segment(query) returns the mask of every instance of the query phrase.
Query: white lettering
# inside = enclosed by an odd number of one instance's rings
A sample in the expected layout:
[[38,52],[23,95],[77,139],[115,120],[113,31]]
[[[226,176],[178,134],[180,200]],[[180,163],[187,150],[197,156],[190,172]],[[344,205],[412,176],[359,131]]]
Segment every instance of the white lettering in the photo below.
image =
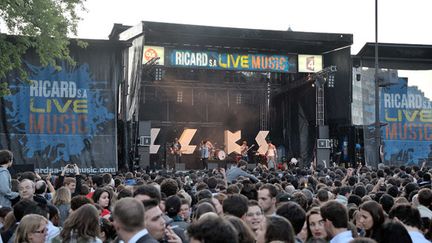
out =
[[387,108],[392,106],[391,103],[391,98],[390,94],[386,93],[384,95],[384,107]]
[[51,97],[60,97],[60,91],[59,87],[58,82],[54,82],[56,81],[52,82],[51,95]]
[[46,80],[47,81],[43,81],[43,90],[42,90],[44,98],[45,97],[50,97],[51,93],[50,90],[51,82]]
[[401,109],[402,108],[407,108],[408,106],[408,100],[406,95],[402,95]]
[[68,97],[71,98],[75,98],[76,96],[77,89],[76,84],[75,82],[69,82],[69,93]]
[[77,92],[77,86],[75,82],[69,81],[59,81],[39,80],[31,80],[32,84],[30,86],[30,96],[33,97],[57,98],[76,98]]
[[39,96],[39,89],[37,88],[38,84],[38,81],[34,80],[31,80],[30,92],[30,96]]
[[195,66],[196,64],[195,59],[195,55],[197,54],[191,53],[190,60],[190,64],[191,66]]
[[431,109],[432,105],[430,101],[421,95],[419,94],[390,94],[386,93],[385,95],[384,93],[384,107],[386,108],[407,109]]
[[184,54],[184,65],[190,65],[190,55],[192,55],[188,52]]
[[67,89],[68,87],[68,83],[65,81],[61,81],[60,84],[60,96],[63,97],[68,97],[68,93]]
[[185,52],[180,51],[176,51],[175,54],[175,65],[188,66],[200,66],[204,67],[208,65],[208,57],[207,53],[203,53],[199,52],[198,53],[185,51]]
[[175,55],[175,65],[182,65],[182,53],[180,52],[176,52]]

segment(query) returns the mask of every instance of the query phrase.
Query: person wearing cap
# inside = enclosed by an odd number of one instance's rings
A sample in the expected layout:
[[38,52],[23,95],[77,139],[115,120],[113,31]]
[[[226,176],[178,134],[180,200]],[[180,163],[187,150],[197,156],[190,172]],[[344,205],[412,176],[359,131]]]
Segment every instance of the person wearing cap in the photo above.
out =
[[282,193],[284,192],[280,193],[276,196],[276,208],[278,208],[282,205],[287,202],[290,202],[292,199],[292,195],[288,193]]

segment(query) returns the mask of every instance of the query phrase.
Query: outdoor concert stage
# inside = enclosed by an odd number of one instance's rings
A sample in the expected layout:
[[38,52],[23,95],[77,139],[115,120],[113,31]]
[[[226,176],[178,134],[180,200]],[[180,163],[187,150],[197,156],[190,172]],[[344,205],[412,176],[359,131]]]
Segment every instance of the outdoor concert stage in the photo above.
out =
[[[247,141],[249,145],[255,144],[258,131],[270,131],[268,137],[289,157],[303,158],[306,162],[312,155],[316,137],[315,116],[315,89],[308,80],[309,74],[318,72],[324,68],[333,65],[338,66],[334,79],[334,88],[326,90],[326,124],[330,124],[330,134],[338,125],[350,124],[351,78],[350,47],[353,41],[352,34],[314,33],[231,28],[149,22],[145,21],[134,27],[115,24],[109,38],[128,41],[132,43],[129,53],[129,83],[120,87],[123,94],[120,108],[123,119],[136,122],[125,123],[124,131],[129,131],[130,144],[129,155],[138,159],[140,167],[154,165],[160,161],[166,162],[168,148],[175,138],[181,137],[186,129],[195,129],[187,144],[182,144],[183,158],[186,169],[197,168],[199,158],[198,147],[202,140],[208,140],[215,144],[215,148],[227,152],[224,136],[225,131],[241,131],[241,136],[238,142]],[[153,147],[139,146],[140,137],[152,137]]]

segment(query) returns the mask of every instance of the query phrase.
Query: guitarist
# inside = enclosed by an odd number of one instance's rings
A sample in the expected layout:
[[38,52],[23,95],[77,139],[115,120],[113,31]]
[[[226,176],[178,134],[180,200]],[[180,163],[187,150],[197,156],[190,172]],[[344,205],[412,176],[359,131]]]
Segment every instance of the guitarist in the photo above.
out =
[[249,146],[247,145],[247,141],[243,141],[241,147],[240,146],[241,152],[242,160],[244,160],[248,162],[249,162],[248,157]]
[[179,138],[175,138],[175,139],[170,148],[170,151],[173,156],[174,156],[174,160],[173,169],[174,170],[176,169],[176,165],[177,163],[181,163],[181,155],[182,157],[181,149],[181,145],[178,139]]

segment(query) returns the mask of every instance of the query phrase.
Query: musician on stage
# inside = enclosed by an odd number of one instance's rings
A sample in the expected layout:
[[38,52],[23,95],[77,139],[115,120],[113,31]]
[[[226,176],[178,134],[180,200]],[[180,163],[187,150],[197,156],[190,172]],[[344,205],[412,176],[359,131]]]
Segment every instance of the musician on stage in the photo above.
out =
[[276,146],[272,144],[272,143],[269,139],[268,144],[268,148],[266,154],[267,159],[267,163],[268,169],[277,169],[276,162],[277,157],[277,153]]
[[240,146],[241,152],[242,160],[249,162],[248,155],[249,146],[247,145],[247,141],[243,141],[241,147]]
[[203,140],[199,148],[201,156],[201,160],[203,165],[203,169],[208,169],[208,160],[210,156],[210,153],[212,148],[212,144],[207,140]]
[[181,149],[181,145],[178,139],[179,138],[175,138],[175,139],[170,148],[171,152],[171,153],[174,157],[173,171],[174,170],[176,169],[176,164],[181,163],[181,155],[182,157]]

